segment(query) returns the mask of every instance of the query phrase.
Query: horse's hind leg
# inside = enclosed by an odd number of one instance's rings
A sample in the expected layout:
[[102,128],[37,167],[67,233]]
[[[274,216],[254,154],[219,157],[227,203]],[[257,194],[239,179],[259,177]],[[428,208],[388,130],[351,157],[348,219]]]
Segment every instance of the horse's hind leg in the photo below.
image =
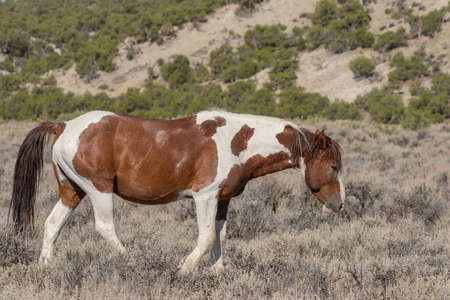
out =
[[80,189],[77,185],[65,178],[62,174],[57,172],[57,168],[53,164],[55,173],[58,180],[59,194],[59,200],[48,217],[45,222],[44,236],[42,249],[39,261],[46,264],[52,257],[54,250],[54,244],[59,235],[62,228],[65,222],[76,207],[81,201],[85,195],[84,191]]
[[88,194],[91,200],[94,209],[95,225],[96,231],[106,240],[119,250],[120,252],[124,253],[127,251],[118,238],[116,233],[115,228],[113,217],[113,193],[103,193],[96,190],[88,191]]

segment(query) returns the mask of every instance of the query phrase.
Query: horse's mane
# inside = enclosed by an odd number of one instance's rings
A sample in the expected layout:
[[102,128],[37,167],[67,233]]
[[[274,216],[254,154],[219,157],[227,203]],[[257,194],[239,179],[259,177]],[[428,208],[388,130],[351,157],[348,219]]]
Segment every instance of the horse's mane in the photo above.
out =
[[[326,142],[328,147],[328,151],[323,159],[328,163],[333,159],[336,163],[336,166],[339,170],[341,167],[341,163],[342,149],[340,145],[330,137],[326,136]],[[307,141],[308,146],[313,145],[313,147],[308,147],[307,153],[311,160],[318,157],[320,148],[317,142],[318,135],[309,132],[308,137],[308,143]],[[325,133],[327,129],[326,127],[323,127],[321,131]]]

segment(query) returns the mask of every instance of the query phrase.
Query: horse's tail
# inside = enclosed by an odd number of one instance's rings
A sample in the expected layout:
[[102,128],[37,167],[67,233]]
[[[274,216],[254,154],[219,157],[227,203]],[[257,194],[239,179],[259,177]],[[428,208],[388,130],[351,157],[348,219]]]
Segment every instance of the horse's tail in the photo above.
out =
[[40,177],[42,173],[43,161],[43,153],[44,147],[48,142],[51,136],[57,132],[60,127],[64,125],[64,123],[43,122],[29,132],[19,149],[18,155],[15,166],[13,184],[13,192],[9,210],[12,211],[12,219],[16,232],[23,232],[29,228],[32,229],[34,225],[34,205]]

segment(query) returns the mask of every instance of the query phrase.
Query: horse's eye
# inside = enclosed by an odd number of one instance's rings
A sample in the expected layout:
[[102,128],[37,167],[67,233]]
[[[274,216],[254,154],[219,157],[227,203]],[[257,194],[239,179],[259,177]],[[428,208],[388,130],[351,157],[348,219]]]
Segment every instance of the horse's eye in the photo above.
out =
[[332,170],[333,169],[336,173],[338,168],[337,167],[337,166],[331,166]]

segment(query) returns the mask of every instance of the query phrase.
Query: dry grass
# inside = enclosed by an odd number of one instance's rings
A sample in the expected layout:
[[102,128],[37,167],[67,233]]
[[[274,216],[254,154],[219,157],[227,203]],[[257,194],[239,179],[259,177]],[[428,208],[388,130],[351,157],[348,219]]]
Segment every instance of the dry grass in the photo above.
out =
[[[420,132],[409,132],[393,126],[394,133],[389,135],[366,123],[342,122],[328,124],[329,134],[341,143],[345,151],[344,159],[348,199],[345,212],[337,217],[322,213],[318,201],[311,196],[295,171],[287,171],[252,181],[244,194],[232,202],[229,217],[229,232],[225,247],[225,271],[219,275],[212,274],[206,256],[193,276],[176,276],[176,267],[194,247],[197,231],[192,202],[180,202],[165,206],[145,207],[116,199],[115,218],[119,236],[129,251],[127,255],[119,255],[94,230],[92,209],[88,200],[83,201],[69,220],[56,244],[56,257],[49,266],[40,266],[37,261],[43,234],[43,222],[57,200],[57,188],[48,162],[42,182],[36,209],[36,233],[31,237],[14,237],[6,223],[14,161],[20,143],[31,125],[12,123],[0,125],[0,217],[2,224],[0,233],[0,299],[104,299],[180,299],[219,299],[450,299],[449,185],[450,155],[450,124],[437,125]],[[312,130],[317,124],[306,124]]]

